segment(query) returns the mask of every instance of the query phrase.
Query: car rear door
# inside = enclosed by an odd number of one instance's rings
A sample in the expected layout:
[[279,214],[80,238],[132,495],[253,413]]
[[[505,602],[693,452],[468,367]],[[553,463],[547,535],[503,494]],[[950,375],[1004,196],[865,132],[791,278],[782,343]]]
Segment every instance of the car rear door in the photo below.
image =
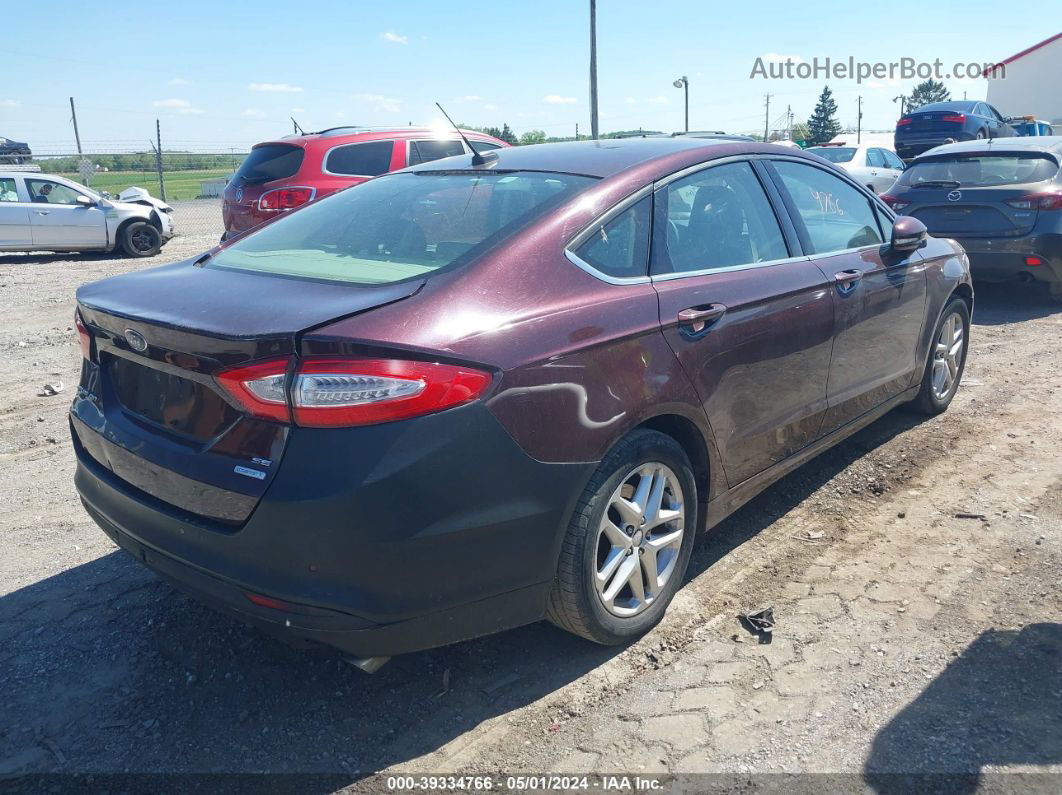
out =
[[918,346],[925,310],[926,293],[925,264],[917,253],[903,259],[889,254],[885,243],[891,234],[891,217],[878,203],[842,176],[808,162],[775,158],[768,165],[785,200],[803,248],[831,285],[836,315],[836,331],[827,390],[828,409],[821,431],[825,435],[899,394],[912,385],[919,365]]
[[30,204],[25,200],[29,197],[19,193],[21,188],[15,177],[2,177],[0,181],[0,249],[17,250],[21,247],[32,247],[32,235],[30,221]]
[[782,211],[777,192],[756,160],[726,159],[662,180],[655,191],[651,276],[659,297],[661,325],[666,338],[697,390],[719,448],[727,480],[732,487],[815,441],[827,407],[826,390],[834,328],[833,298],[828,280],[800,251],[792,224]]
[[25,181],[31,200],[30,218],[34,248],[46,248],[50,246],[66,248],[104,249],[108,244],[105,212],[94,202],[90,205],[77,204],[77,197],[84,195],[69,186],[48,179],[27,177]]

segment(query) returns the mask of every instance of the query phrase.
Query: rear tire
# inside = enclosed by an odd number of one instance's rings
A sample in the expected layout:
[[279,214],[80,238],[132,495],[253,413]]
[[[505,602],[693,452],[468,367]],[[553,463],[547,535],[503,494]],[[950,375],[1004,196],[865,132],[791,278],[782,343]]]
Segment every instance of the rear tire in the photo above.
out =
[[139,221],[131,223],[122,230],[120,241],[121,247],[125,254],[132,257],[149,257],[158,254],[161,249],[162,243],[161,234],[158,229],[148,222]]
[[659,622],[684,579],[696,533],[698,499],[692,467],[683,449],[673,438],[656,431],[638,430],[629,435],[608,453],[584,490],[571,519],[562,546],[556,578],[547,605],[547,619],[560,628],[603,645],[627,643],[643,635]]
[[1048,293],[1051,300],[1057,303],[1062,303],[1062,282],[1050,282],[1048,285]]
[[985,140],[988,136],[984,130],[979,130],[974,138],[977,140]]
[[934,331],[931,343],[931,348],[918,395],[911,403],[912,410],[930,416],[940,414],[948,408],[960,384],[967,356],[970,321],[969,305],[961,298],[953,297],[946,306]]

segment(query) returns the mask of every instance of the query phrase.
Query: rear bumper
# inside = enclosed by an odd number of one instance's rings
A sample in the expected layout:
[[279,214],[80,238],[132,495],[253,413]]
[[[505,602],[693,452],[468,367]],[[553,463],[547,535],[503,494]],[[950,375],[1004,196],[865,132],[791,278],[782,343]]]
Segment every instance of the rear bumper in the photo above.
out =
[[[167,507],[119,479],[79,447],[75,484],[90,515],[117,544],[201,601],[268,629],[329,644],[361,656],[391,655],[428,648],[533,622],[542,618],[568,516],[594,466],[590,464],[544,464],[527,457],[483,406],[473,405],[416,420],[358,429],[294,431],[274,482],[248,521],[238,529],[211,526]],[[266,607],[249,601],[248,592],[284,603],[283,608]]]
[[964,132],[953,135],[938,134],[931,137],[913,137],[909,139],[894,139],[894,145],[896,153],[901,159],[909,160],[933,148],[944,145],[947,138],[951,138],[955,141],[973,140],[974,134]]
[[[986,281],[1034,280],[1047,283],[1062,282],[1062,233],[1034,234],[1019,238],[957,238],[969,257],[972,277],[977,280]],[[1037,256],[1045,261],[1042,265],[1028,266],[1025,261],[1026,256]]]

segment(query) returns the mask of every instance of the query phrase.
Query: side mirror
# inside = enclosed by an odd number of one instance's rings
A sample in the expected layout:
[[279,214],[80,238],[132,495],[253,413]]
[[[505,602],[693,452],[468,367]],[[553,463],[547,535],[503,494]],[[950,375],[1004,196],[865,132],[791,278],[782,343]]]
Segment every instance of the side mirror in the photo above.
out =
[[78,195],[75,200],[76,204],[79,206],[86,207],[95,206],[96,203],[90,198],[86,196],[82,195]]
[[928,231],[925,225],[919,220],[911,216],[901,216],[895,220],[892,230],[890,245],[891,250],[896,253],[905,254],[915,251],[925,246],[928,235]]

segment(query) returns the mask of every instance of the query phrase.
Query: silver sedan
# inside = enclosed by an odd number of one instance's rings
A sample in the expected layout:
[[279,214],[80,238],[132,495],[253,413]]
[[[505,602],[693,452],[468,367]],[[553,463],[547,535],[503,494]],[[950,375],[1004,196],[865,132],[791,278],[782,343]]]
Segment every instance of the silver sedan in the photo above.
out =
[[102,196],[89,188],[61,177],[38,173],[0,170],[0,251],[103,251],[120,250],[132,257],[148,257],[157,254],[174,233],[170,207],[137,188],[129,189],[116,198]]

